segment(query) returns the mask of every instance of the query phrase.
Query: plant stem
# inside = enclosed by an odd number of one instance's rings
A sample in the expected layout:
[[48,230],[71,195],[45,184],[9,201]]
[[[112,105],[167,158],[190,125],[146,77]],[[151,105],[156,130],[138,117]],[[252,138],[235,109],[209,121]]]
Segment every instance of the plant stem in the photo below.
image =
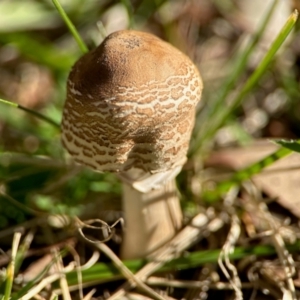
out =
[[13,282],[15,271],[15,261],[19,245],[21,237],[21,233],[20,232],[16,232],[14,235],[12,247],[11,257],[11,261],[7,269],[7,274],[5,290],[5,294],[3,298],[5,300],[9,300],[11,297],[11,293]]
[[52,1],[60,15],[69,29],[71,33],[76,41],[81,50],[84,54],[88,52],[88,49],[86,45],[80,36],[77,30],[73,24],[70,19],[65,12],[58,0],[52,0]]
[[60,128],[60,126],[57,122],[46,116],[38,112],[25,107],[21,105],[7,100],[1,99],[0,98],[0,103],[1,103],[12,106],[16,108],[20,109],[46,122],[57,128]]

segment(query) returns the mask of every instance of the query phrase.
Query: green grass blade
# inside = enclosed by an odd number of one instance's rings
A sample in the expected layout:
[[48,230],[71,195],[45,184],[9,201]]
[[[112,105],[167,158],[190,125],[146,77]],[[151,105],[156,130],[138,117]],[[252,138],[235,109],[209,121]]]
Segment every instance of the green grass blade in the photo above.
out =
[[255,71],[254,71],[241,90],[231,103],[229,107],[220,110],[220,114],[217,115],[216,119],[210,122],[209,126],[205,132],[196,143],[194,152],[209,138],[211,138],[217,131],[226,121],[230,116],[235,109],[241,104],[245,96],[256,86],[258,82],[266,71],[273,59],[275,55],[294,27],[296,22],[298,18],[298,12],[299,11],[295,10],[288,19],[283,27],[275,39],[270,48]]
[[31,243],[33,239],[33,233],[31,230],[25,237],[22,242],[19,248],[19,250],[16,256],[15,261],[15,272],[18,273],[28,250],[29,250]]
[[[259,80],[266,71],[268,67],[273,59],[275,55],[294,27],[296,22],[298,18],[298,12],[296,9],[291,15],[274,41],[269,50],[258,67],[250,77],[237,97],[236,97],[231,106],[231,110],[233,110],[240,105],[245,95],[249,93],[258,82]],[[226,113],[225,117],[228,115]]]
[[288,149],[298,153],[300,153],[300,141],[298,140],[278,140],[274,142],[281,146]]
[[[26,283],[24,286],[15,293],[11,295],[11,299],[9,300],[16,300],[23,299],[21,298],[25,295],[33,288],[46,276],[53,265],[54,265],[57,258],[56,257],[52,259],[52,260],[40,273],[35,276],[35,278]],[[60,253],[63,257],[67,252],[67,250],[64,250]]]
[[54,4],[60,15],[69,29],[71,33],[76,41],[81,50],[84,54],[88,52],[88,49],[86,45],[79,34],[75,27],[65,12],[58,0],[52,0]]
[[[208,250],[189,253],[179,258],[173,260],[165,264],[158,272],[168,272],[176,270],[181,270],[195,268],[208,263],[216,263],[220,254],[219,248],[214,250]],[[98,263],[88,269],[82,271],[83,284],[90,282],[104,283],[107,282],[121,279],[122,275],[118,271],[111,263]],[[258,257],[272,255],[276,254],[276,249],[270,245],[258,245],[260,246],[236,247],[229,257],[232,260],[236,260],[241,259],[250,255],[254,255]],[[145,262],[144,260],[131,260],[123,262],[127,268],[128,268],[134,273],[143,267]],[[76,271],[72,271],[66,275],[69,286],[78,285]],[[295,253],[299,252],[300,241],[298,241],[295,244],[287,245],[288,252]]]
[[41,120],[46,122],[57,128],[60,128],[60,125],[56,122],[48,117],[38,112],[25,107],[21,105],[7,100],[1,99],[0,98],[0,103],[1,103],[12,106],[13,107],[20,109],[36,117]]
[[258,43],[261,39],[277,5],[278,5],[279,0],[274,0],[266,14],[264,18],[262,23],[257,31],[254,35],[244,51],[239,55],[236,61],[232,63],[232,70],[229,75],[227,80],[224,82],[220,92],[217,98],[207,103],[206,107],[203,108],[198,114],[195,127],[196,129],[195,131],[199,130],[199,133],[197,133],[199,140],[190,151],[189,155],[193,155],[194,152],[203,144],[203,140],[210,138],[207,133],[207,128],[209,128],[216,117],[218,117],[218,113],[225,102],[225,100],[228,95],[230,91],[232,91],[238,80],[242,74],[245,70],[248,63],[249,59],[256,47]]
[[261,25],[257,32],[253,37],[247,47],[238,58],[236,62],[233,64],[233,68],[230,73],[228,78],[224,84],[221,92],[218,98],[210,105],[208,102],[207,107],[205,112],[205,116],[208,121],[214,115],[216,111],[219,111],[230,91],[232,91],[236,83],[243,72],[244,72],[249,60],[249,58],[255,48],[263,35],[268,24],[278,3],[278,0],[274,0]]
[[15,271],[15,262],[17,254],[20,241],[21,237],[21,233],[17,232],[14,235],[12,246],[11,259],[11,261],[7,269],[6,285],[5,288],[4,300],[9,300],[11,296],[11,294],[13,282]]
[[213,190],[205,190],[202,195],[202,200],[209,202],[213,202],[217,201],[229,191],[231,187],[239,184],[244,181],[250,179],[254,175],[259,173],[265,168],[269,166],[278,160],[292,153],[292,150],[282,147],[278,149],[278,150],[259,161],[241,170],[236,172],[230,179],[219,183],[215,186]]
[[[195,252],[183,257],[174,260],[164,266],[160,271],[164,271],[179,270],[193,268],[203,265],[207,263],[217,263],[218,258],[221,250],[217,249],[215,250],[211,250],[199,251]],[[276,254],[276,250],[273,246],[269,245],[258,245],[260,246],[236,247],[234,250],[229,256],[229,260],[236,260],[244,258],[250,255],[255,255],[256,257],[267,256]],[[295,242],[297,243],[291,245],[287,245],[288,252],[295,253],[299,252],[300,241]]]

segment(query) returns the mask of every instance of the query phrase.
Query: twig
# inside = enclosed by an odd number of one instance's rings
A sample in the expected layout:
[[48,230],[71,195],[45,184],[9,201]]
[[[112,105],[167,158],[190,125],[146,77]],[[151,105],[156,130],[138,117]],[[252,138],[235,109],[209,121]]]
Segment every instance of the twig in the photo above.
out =
[[[205,286],[207,286],[212,289],[223,290],[230,290],[234,289],[232,285],[230,283],[224,282],[219,282],[213,283],[209,282],[206,280],[202,281],[184,280],[171,280],[164,278],[152,276],[146,280],[147,285],[170,287],[187,289],[190,288],[196,289],[197,288],[201,288]],[[252,289],[253,287],[253,283],[249,282],[245,282],[247,283],[242,283],[241,286],[244,289]]]
[[[230,262],[229,255],[234,249],[234,247],[238,238],[240,234],[240,222],[237,216],[232,214],[231,218],[232,222],[231,224],[231,228],[226,241],[219,256],[218,263],[223,273],[226,277],[232,286],[235,292],[235,299],[239,300],[243,299],[243,296],[241,288],[241,283],[236,267]],[[224,265],[222,259],[224,258],[225,263],[226,267]],[[231,275],[228,273],[227,269],[231,271]]]
[[[284,295],[290,295],[289,299],[297,300],[296,292],[294,284],[292,277],[295,273],[295,264],[292,257],[288,251],[286,247],[283,239],[280,232],[279,228],[265,203],[264,204],[261,200],[258,207],[262,215],[266,220],[272,233],[270,236],[272,240],[277,253],[285,272],[286,278],[286,283],[288,288],[288,292],[284,287],[280,287]],[[248,193],[255,199],[260,199],[261,197],[256,188],[252,185],[247,184],[249,185],[243,184]]]
[[[271,215],[268,210],[267,206],[263,203],[261,203],[260,206],[265,216],[268,221],[269,224],[273,231],[273,235],[271,235],[271,237],[273,241],[275,249],[277,250],[278,256],[284,268],[284,271],[286,276],[286,280],[287,286],[291,296],[291,299],[296,300],[297,300],[296,292],[294,284],[292,277],[295,273],[294,261],[292,257],[288,251],[286,247],[282,237],[279,231],[279,229],[276,225]],[[283,294],[287,294],[286,290],[282,287]]]
[[60,128],[60,125],[56,122],[50,118],[34,110],[32,110],[21,105],[17,103],[2,99],[0,99],[0,103],[3,103],[14,107],[24,111],[31,114],[32,115],[40,119],[41,120],[45,121],[51,125],[57,128]]
[[139,288],[155,299],[158,300],[164,300],[164,298],[147,286],[139,277],[135,276],[111,250],[103,243],[98,243],[94,245],[113,261],[113,263],[128,281],[133,283]]
[[[235,292],[235,299],[242,300],[243,296],[241,288],[241,281],[238,275],[237,269],[230,261],[229,256],[234,250],[235,245],[240,235],[241,230],[240,225],[240,221],[235,212],[234,206],[233,205],[238,193],[238,188],[234,186],[227,194],[224,200],[224,203],[231,217],[231,227],[225,243],[220,254],[218,259],[218,263],[223,273],[226,277],[232,286]],[[225,267],[222,260],[224,257]],[[226,270],[231,270],[231,275],[230,273]]]
[[71,300],[71,297],[70,292],[68,288],[68,284],[64,273],[64,268],[61,256],[58,254],[56,250],[53,251],[53,252],[57,258],[56,261],[56,266],[57,270],[60,275],[59,282],[60,280],[60,286],[62,291],[62,295],[64,300]]
[[51,275],[45,278],[34,287],[30,290],[28,292],[26,295],[22,296],[22,300],[29,300],[33,298],[35,294],[39,293],[42,289],[44,289],[47,285],[52,283],[59,279],[62,275],[57,273],[52,275]]

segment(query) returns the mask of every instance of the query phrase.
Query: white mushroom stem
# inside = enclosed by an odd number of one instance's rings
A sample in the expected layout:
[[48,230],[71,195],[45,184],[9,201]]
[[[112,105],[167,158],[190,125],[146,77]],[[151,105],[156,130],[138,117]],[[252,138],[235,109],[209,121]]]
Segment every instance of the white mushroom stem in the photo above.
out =
[[171,239],[181,227],[182,221],[182,214],[179,201],[178,193],[174,178],[159,189],[153,190],[147,193],[143,193],[136,190],[127,184],[123,183],[123,209],[125,217],[125,229],[121,252],[122,259],[129,259],[141,257],[150,257],[151,253]]

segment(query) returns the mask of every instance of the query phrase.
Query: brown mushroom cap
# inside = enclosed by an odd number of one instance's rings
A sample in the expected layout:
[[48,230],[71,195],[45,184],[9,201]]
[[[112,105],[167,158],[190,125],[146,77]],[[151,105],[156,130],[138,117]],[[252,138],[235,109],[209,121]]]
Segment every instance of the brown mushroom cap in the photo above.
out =
[[62,126],[62,140],[65,147],[77,162],[87,165],[99,171],[121,172],[128,175],[132,169],[140,170],[139,175],[167,172],[173,169],[179,170],[185,161],[192,129],[194,124],[195,108],[200,99],[202,88],[202,81],[197,69],[188,57],[169,44],[150,34],[142,32],[125,30],[113,33],[104,40],[101,45],[78,60],[70,73],[67,86],[67,99],[64,108]]

